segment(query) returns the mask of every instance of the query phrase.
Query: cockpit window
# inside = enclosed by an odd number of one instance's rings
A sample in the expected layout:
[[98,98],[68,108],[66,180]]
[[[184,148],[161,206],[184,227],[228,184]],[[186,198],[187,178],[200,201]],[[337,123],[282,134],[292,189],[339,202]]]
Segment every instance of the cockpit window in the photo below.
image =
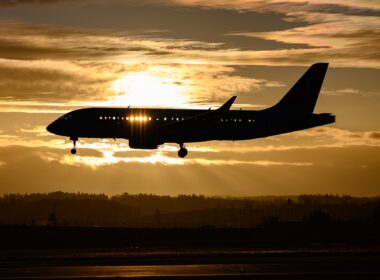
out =
[[67,120],[72,119],[72,115],[70,114],[68,114],[63,116],[59,119]]

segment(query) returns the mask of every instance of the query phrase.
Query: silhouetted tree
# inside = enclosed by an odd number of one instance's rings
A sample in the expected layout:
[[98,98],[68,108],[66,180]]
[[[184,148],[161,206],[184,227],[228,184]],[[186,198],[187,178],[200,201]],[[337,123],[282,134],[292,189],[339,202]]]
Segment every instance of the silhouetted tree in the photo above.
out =
[[[54,192],[50,193],[20,194],[7,194],[0,197],[0,220],[2,224],[26,224],[45,225],[49,222],[49,218],[54,201],[59,207],[59,224],[72,226],[81,225],[140,227],[199,227],[206,225],[217,227],[251,227],[262,222],[266,225],[274,224],[280,221],[308,221],[314,223],[323,223],[333,220],[347,221],[352,220],[380,220],[380,198],[359,198],[347,196],[327,195],[305,195],[289,197],[259,197],[249,198],[217,197],[207,197],[200,195],[163,196],[148,194],[138,194],[134,195],[126,193],[109,197],[104,194],[96,194]],[[50,216],[50,224],[58,218]],[[276,217],[275,221],[269,217]]]
[[380,223],[380,204],[376,206],[375,207],[373,211],[373,216],[374,220],[378,223]]
[[313,224],[320,224],[327,223],[331,221],[331,217],[326,213],[323,211],[319,209],[311,212],[310,213],[306,218],[306,222],[307,221]]
[[161,226],[161,213],[159,209],[156,209],[155,212],[155,217],[156,227],[160,228]]

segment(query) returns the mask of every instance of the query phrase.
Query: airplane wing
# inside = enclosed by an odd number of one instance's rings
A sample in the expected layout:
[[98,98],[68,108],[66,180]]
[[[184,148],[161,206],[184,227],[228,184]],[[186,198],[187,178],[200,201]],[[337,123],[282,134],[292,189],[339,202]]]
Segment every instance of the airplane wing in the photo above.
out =
[[232,105],[236,98],[236,96],[233,96],[219,108],[215,110],[211,110],[211,108],[207,111],[203,113],[193,116],[186,118],[183,120],[170,122],[165,125],[167,127],[171,126],[189,124],[193,122],[196,122],[200,120],[204,120],[214,118],[227,111],[229,111]]

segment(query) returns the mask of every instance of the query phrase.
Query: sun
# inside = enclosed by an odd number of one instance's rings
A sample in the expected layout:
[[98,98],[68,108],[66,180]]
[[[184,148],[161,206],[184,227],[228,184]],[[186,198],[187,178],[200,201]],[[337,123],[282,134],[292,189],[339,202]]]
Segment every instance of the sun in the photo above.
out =
[[190,87],[182,82],[177,78],[167,69],[164,71],[160,70],[149,70],[142,72],[131,72],[112,82],[110,90],[116,94],[111,102],[118,106],[146,106],[171,107],[182,106],[188,102],[188,94],[190,90]]

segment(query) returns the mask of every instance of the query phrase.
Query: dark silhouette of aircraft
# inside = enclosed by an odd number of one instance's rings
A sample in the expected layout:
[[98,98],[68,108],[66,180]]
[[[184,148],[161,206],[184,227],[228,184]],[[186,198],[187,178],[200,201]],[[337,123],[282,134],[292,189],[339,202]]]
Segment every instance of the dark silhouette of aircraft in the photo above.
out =
[[62,116],[47,127],[48,131],[55,134],[69,137],[73,142],[72,154],[76,154],[76,142],[79,137],[88,138],[118,138],[129,139],[129,147],[139,149],[156,149],[160,145],[166,143],[177,143],[180,147],[177,155],[182,158],[188,153],[184,143],[214,140],[243,140],[264,137],[296,131],[328,124],[335,122],[335,116],[329,113],[315,114],[313,112],[329,63],[318,63],[311,66],[306,72],[277,104],[269,108],[258,111],[248,110],[230,110],[231,106],[237,97],[235,95],[217,110],[171,109],[145,108],[87,108],[72,111]]

